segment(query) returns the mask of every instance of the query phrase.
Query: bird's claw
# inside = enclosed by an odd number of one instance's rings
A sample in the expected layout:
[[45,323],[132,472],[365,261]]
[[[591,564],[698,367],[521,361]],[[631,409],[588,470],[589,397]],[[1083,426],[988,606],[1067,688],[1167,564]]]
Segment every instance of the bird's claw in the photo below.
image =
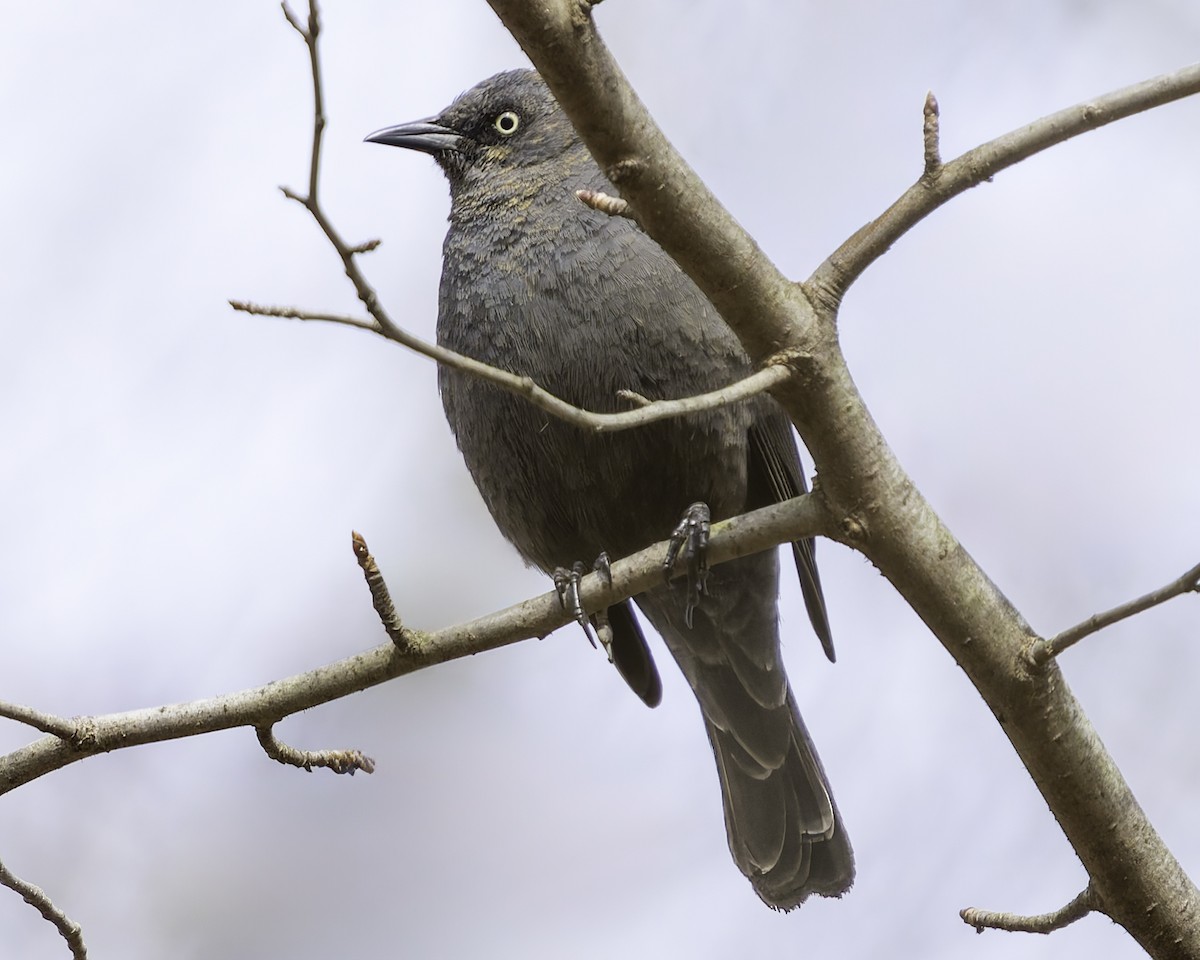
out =
[[[582,628],[593,648],[597,647],[597,632],[610,662],[612,662],[611,640],[612,634],[605,611],[601,611],[590,618],[583,609],[580,591],[580,582],[585,573],[585,564],[577,560],[570,568],[558,567],[551,573],[560,604]],[[593,565],[593,570],[601,575],[611,588],[613,582],[610,561],[606,552],[601,552]],[[596,625],[594,630],[593,619]]]
[[610,622],[607,609],[596,612],[593,616],[594,624],[598,640],[603,648],[610,664],[614,664],[613,645],[613,632]]
[[695,502],[688,507],[679,523],[672,532],[663,568],[665,579],[670,582],[675,563],[681,552],[686,562],[687,584],[687,597],[685,601],[685,621],[688,627],[692,626],[694,609],[699,605],[700,597],[707,594],[706,582],[708,573],[707,551],[711,521],[711,515],[708,505],[703,502]]
[[602,551],[597,557],[593,565],[593,571],[599,573],[611,589],[613,585],[613,580],[610,559],[606,551]]
[[580,592],[580,584],[585,568],[581,561],[576,561],[570,569],[559,567],[551,573],[560,604],[583,629],[593,649],[596,645],[596,638],[589,619],[583,609]]

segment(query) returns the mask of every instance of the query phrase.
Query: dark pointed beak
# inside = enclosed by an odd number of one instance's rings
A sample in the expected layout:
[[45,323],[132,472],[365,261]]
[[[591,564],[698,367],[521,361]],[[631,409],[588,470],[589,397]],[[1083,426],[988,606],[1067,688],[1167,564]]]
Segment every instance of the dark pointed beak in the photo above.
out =
[[373,142],[415,150],[436,156],[445,152],[457,150],[464,137],[453,129],[437,124],[434,117],[421,120],[381,129],[370,134],[364,138],[365,142]]

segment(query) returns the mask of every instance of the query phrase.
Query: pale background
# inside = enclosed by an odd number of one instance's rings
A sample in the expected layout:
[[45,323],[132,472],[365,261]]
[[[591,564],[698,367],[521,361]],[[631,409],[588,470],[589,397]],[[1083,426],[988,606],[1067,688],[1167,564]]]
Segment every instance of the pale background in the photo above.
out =
[[[304,211],[280,197],[277,184],[305,187],[312,117],[304,46],[266,1],[196,5],[44,2],[9,12],[0,39],[0,451],[0,698],[67,715],[128,709],[230,692],[338,659],[384,640],[348,545],[352,527],[368,536],[408,624],[430,628],[462,620],[547,588],[493,532],[440,416],[432,364],[360,331],[234,315],[226,297],[354,311],[338,261]],[[864,559],[827,543],[819,551],[840,660],[824,663],[789,581],[783,602],[788,664],[856,847],[860,877],[849,896],[776,916],[759,903],[726,852],[715,774],[695,705],[656,638],[667,691],[661,709],[648,712],[576,630],[419,674],[285,722],[279,734],[303,748],[358,746],[379,762],[374,776],[309,775],[268,761],[248,730],[95,757],[24,787],[0,801],[0,858],[81,921],[96,960],[158,958],[1139,957],[1135,943],[1099,916],[1049,938],[976,935],[956,917],[963,905],[1039,913],[1073,898],[1086,877],[995,722],[949,657]],[[1200,233],[1200,100],[1123,122],[1039,156],[950,204],[904,239],[852,289],[842,314],[843,341],[858,383],[895,450],[950,526],[1037,629],[1050,633],[1165,582],[1200,559],[1196,267]],[[780,3],[609,0],[596,15],[617,56],[675,143],[787,273],[800,278],[919,175],[921,102],[931,88],[941,101],[946,157],[1061,107],[1190,62],[1200,47],[1200,13],[1192,2]],[[526,61],[483,2],[326,3],[326,208],[350,239],[385,238],[365,266],[397,320],[431,337],[447,191],[429,159],[360,142],[369,130],[432,113],[478,79]],[[1200,869],[1200,598],[1187,598],[1089,640],[1064,658],[1064,671],[1157,827],[1193,875]],[[65,958],[59,936],[14,894],[0,890],[0,956]],[[28,729],[1,724],[0,750],[28,742]]]

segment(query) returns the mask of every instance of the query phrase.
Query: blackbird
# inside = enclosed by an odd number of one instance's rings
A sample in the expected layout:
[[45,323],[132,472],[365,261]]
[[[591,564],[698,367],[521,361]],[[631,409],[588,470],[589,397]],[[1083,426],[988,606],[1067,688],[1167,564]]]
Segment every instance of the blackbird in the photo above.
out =
[[[616,194],[537,73],[516,69],[485,80],[433,117],[380,130],[366,139],[431,154],[449,180],[452,203],[443,254],[437,336],[440,345],[532,380],[572,404],[599,412],[631,408],[622,390],[652,399],[691,396],[729,384],[753,371],[738,340],[692,281],[633,221],[591,210],[575,197],[580,188]],[[564,423],[487,382],[442,366],[438,380],[445,413],[473,479],[501,532],[531,566],[558,572],[605,553],[621,557],[671,535],[682,512],[690,550],[703,547],[704,524],[798,495],[807,489],[790,421],[774,401],[763,395],[724,408],[601,435]],[[632,598],[668,647],[696,695],[715,757],[731,854],[762,900],[775,909],[793,909],[810,895],[841,896],[854,880],[853,856],[836,804],[783,669],[778,628],[778,551],[772,550],[713,567],[700,598],[666,584]],[[660,680],[628,600],[600,619],[618,670],[651,707],[661,696]],[[831,660],[833,644],[810,539],[792,545],[810,619]]]

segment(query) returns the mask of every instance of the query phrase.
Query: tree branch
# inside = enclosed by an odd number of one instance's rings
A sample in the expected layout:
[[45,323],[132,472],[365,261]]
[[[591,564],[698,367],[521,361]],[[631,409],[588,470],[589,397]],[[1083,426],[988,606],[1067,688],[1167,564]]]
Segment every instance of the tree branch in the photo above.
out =
[[[196,701],[84,718],[75,721],[88,730],[88,737],[68,742],[57,736],[46,737],[0,758],[0,795],[68,764],[98,753],[245,726],[262,731],[282,718],[429,666],[548,634],[572,620],[553,591],[466,623],[430,632],[405,629],[406,645],[403,649],[390,641],[335,663],[251,689]],[[714,564],[759,552],[780,543],[828,533],[828,518],[818,495],[809,494],[716,524],[712,528],[708,555]],[[594,572],[581,580],[580,595],[586,613],[601,610],[662,583],[662,565],[669,545],[664,541],[611,565],[612,582]]]
[[37,909],[45,919],[54,925],[62,937],[66,940],[74,960],[86,960],[87,950],[83,940],[82,928],[57,907],[46,893],[39,887],[15,876],[4,864],[0,861],[0,885],[7,887],[19,894],[29,904]]
[[75,740],[80,732],[76,721],[39,711],[22,705],[0,702],[0,717],[13,720],[35,728],[42,732],[70,741]]
[[1032,673],[1022,653],[1037,638],[1024,620],[944,525],[891,452],[856,387],[836,339],[836,315],[842,292],[855,277],[944,198],[1047,146],[1121,116],[1187,95],[1200,87],[1200,67],[1193,67],[1039,122],[968,155],[971,159],[914,190],[931,191],[935,200],[903,200],[841,247],[804,288],[787,280],[677,155],[634,93],[595,29],[589,6],[574,0],[489,0],[548,84],[596,159],[650,234],[700,286],[755,359],[789,348],[805,359],[794,376],[772,393],[792,418],[817,464],[822,494],[837,523],[834,537],[865,554],[884,574],[958,662],[997,718],[1086,868],[1095,891],[1117,921],[1155,958],[1200,957],[1200,895],[1147,818],[1053,661]]
[[1200,64],[1196,64],[1084,102],[1049,115],[964,153],[953,161],[931,169],[929,149],[929,100],[926,106],[926,148],[925,171],[921,178],[880,216],[848,238],[813,274],[807,283],[825,303],[838,304],[851,284],[877,259],[916,224],[952,198],[988,180],[1006,168],[1069,139],[1127,117],[1200,92]]
[[1200,592],[1200,563],[1170,583],[1161,588],[1105,612],[1093,615],[1084,621],[1048,640],[1038,640],[1029,647],[1028,655],[1031,665],[1039,667],[1086,637],[1116,623],[1188,592]]

